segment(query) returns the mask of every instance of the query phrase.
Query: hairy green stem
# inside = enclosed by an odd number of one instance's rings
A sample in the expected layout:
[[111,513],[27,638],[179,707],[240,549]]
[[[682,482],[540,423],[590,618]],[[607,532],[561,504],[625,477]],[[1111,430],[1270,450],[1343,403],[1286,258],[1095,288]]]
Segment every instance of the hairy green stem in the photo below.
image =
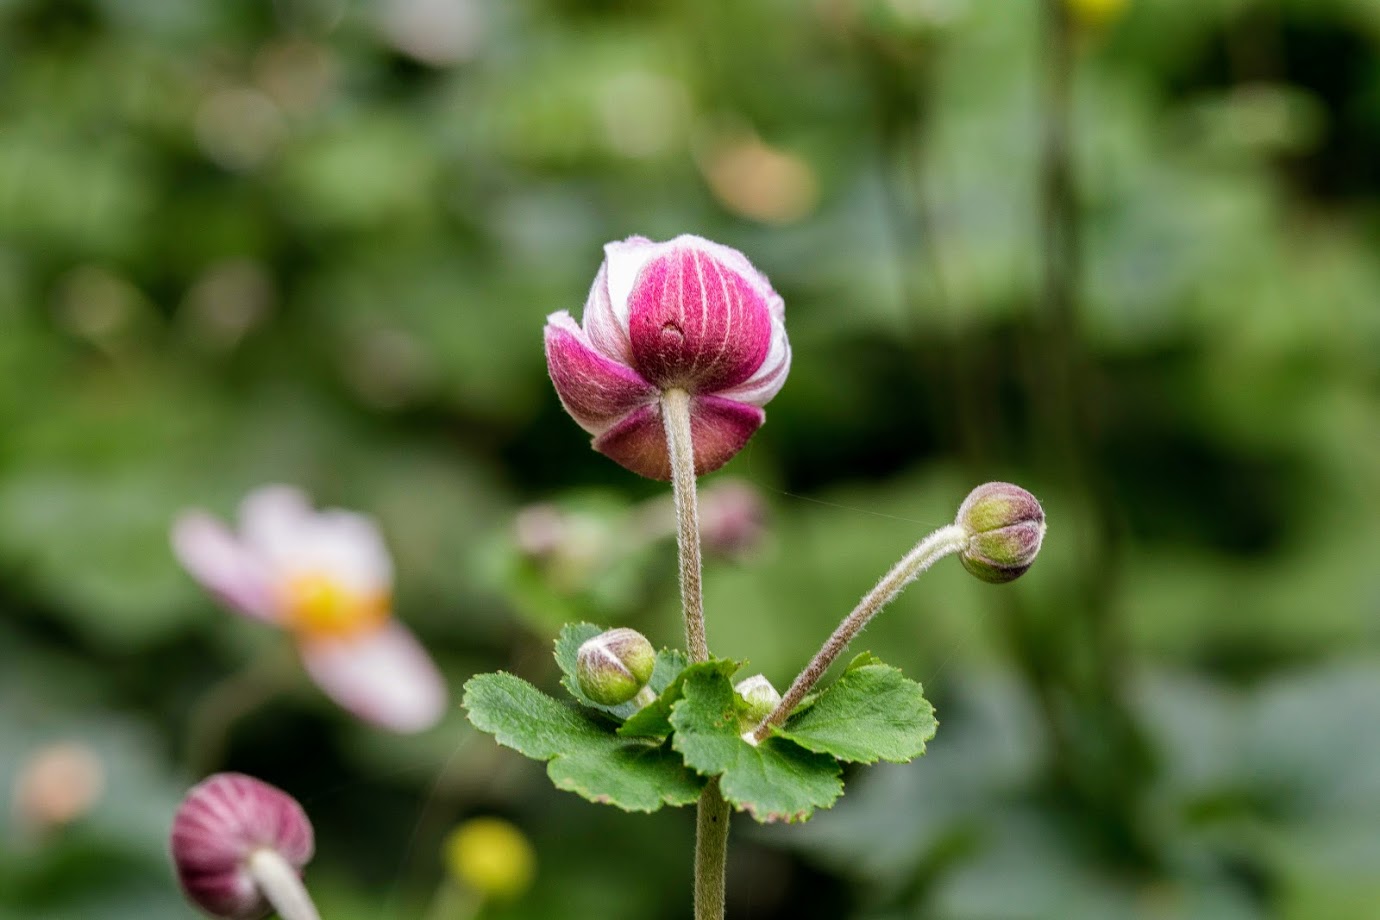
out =
[[718,778],[709,781],[698,803],[695,860],[696,870],[694,900],[694,920],[723,920],[725,913],[725,877],[730,808],[720,793]]
[[663,423],[667,439],[676,512],[679,565],[679,579],[688,653],[693,662],[705,661],[709,657],[704,622],[701,574],[702,568],[697,503],[696,478],[690,416],[690,396],[685,390],[672,388],[664,392],[661,401]]
[[852,612],[844,619],[815,656],[796,678],[778,705],[753,731],[752,739],[755,744],[766,738],[773,728],[782,724],[848,645],[875,616],[911,582],[938,560],[963,548],[968,539],[967,531],[959,525],[952,524],[935,531],[916,544],[859,602]]
[[[688,651],[693,662],[706,661],[709,656],[704,624],[701,574],[702,570],[689,394],[680,388],[663,392],[661,405],[670,461],[676,515],[680,588]],[[730,811],[715,780],[710,781],[698,801],[694,878],[694,920],[723,920],[725,907],[725,873]]]

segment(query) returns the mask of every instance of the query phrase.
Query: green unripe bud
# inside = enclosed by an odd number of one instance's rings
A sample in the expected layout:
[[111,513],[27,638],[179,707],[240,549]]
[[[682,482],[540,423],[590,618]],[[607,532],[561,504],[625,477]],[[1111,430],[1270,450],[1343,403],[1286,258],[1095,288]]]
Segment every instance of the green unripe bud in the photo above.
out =
[[735,692],[747,702],[747,708],[742,716],[743,721],[753,728],[774,711],[781,701],[781,696],[763,675],[759,674],[745,679],[735,686]]
[[1040,503],[1027,491],[1011,483],[991,482],[975,488],[961,505],[955,522],[967,534],[967,543],[960,552],[961,564],[973,575],[990,583],[1004,583],[1014,580],[1029,569],[1039,551],[1046,528],[1044,513]]
[[656,652],[650,642],[640,633],[630,628],[615,628],[588,640],[580,646],[577,652],[577,679],[582,692],[590,699],[600,704],[610,706],[618,705],[634,698],[648,684],[655,664]]

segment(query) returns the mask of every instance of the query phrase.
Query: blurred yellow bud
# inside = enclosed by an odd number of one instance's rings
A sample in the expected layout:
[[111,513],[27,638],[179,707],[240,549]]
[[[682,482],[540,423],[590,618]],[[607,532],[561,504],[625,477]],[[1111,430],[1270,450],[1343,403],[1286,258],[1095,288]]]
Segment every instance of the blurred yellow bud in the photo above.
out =
[[1121,16],[1130,5],[1130,0],[1063,0],[1065,7],[1075,24],[1081,27],[1094,30],[1107,27]]
[[461,824],[447,837],[443,847],[443,857],[447,871],[454,879],[487,899],[508,900],[522,894],[531,884],[536,868],[535,854],[529,841],[519,829],[507,821],[491,817],[470,819]]

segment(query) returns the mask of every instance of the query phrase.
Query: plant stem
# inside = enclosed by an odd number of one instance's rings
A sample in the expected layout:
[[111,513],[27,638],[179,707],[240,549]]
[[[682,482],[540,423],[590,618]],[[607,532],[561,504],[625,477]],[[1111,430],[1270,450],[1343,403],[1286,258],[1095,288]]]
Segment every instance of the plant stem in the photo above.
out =
[[249,873],[282,920],[320,920],[320,916],[295,869],[278,853],[271,849],[263,848],[255,851],[249,856],[248,865]]
[[[709,656],[704,624],[701,573],[702,569],[689,393],[680,389],[670,389],[663,393],[661,405],[670,461],[676,514],[680,588],[688,651],[693,662],[706,661]],[[730,809],[720,793],[717,778],[708,783],[697,804],[697,828],[695,852],[694,920],[723,920],[725,908],[725,878]]]
[[718,779],[714,778],[708,783],[698,803],[695,860],[694,920],[723,920],[725,909],[725,877],[730,808],[720,793]]
[[773,728],[782,724],[848,645],[874,617],[912,581],[938,560],[963,548],[969,536],[961,525],[953,524],[938,529],[923,539],[887,573],[879,581],[842,622],[792,684],[778,705],[751,734],[755,743],[764,740]]
[[667,438],[676,511],[680,586],[687,647],[692,662],[706,661],[709,656],[704,624],[701,573],[702,568],[697,503],[696,480],[690,414],[690,396],[685,390],[672,388],[664,392],[661,401],[663,422]]

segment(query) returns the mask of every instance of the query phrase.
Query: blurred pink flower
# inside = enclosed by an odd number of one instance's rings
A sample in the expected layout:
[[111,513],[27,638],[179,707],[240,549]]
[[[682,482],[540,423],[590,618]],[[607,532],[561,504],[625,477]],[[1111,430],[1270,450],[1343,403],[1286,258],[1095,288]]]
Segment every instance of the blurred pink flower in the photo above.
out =
[[293,881],[314,853],[314,830],[299,803],[285,792],[256,779],[239,773],[220,773],[205,780],[189,790],[174,818],[170,836],[170,849],[179,883],[188,899],[209,915],[227,920],[260,920],[275,909],[301,917],[317,916],[302,888]]
[[695,236],[684,235],[660,244],[638,236],[609,244],[585,306],[582,327],[566,310],[549,315],[544,337],[549,373],[566,411],[593,437],[594,448],[634,472],[659,480],[670,479],[670,467],[659,396],[670,388],[689,392],[696,472],[702,474],[719,468],[738,452],[766,418],[762,407],[780,390],[788,373],[791,353],[784,326],[784,304],[765,277],[740,252]]
[[238,534],[207,513],[195,509],[179,515],[172,529],[172,548],[186,570],[229,609],[288,630],[296,641],[307,671],[324,692],[359,718],[398,732],[422,731],[434,725],[444,712],[448,693],[443,679],[413,634],[393,618],[391,604],[393,565],[374,521],[363,515],[336,509],[315,511],[301,492],[286,486],[266,486],[251,493],[240,505]]

